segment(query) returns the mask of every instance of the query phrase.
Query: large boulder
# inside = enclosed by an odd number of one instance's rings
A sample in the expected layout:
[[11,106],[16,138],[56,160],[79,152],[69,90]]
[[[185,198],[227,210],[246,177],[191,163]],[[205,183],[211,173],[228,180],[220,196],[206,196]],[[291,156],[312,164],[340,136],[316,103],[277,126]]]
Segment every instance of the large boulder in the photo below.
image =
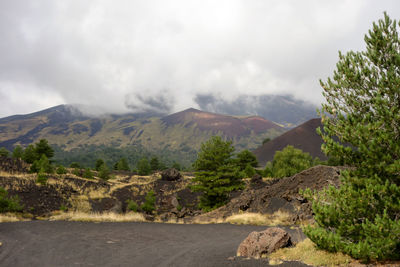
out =
[[240,244],[237,250],[237,256],[252,258],[261,258],[263,255],[272,253],[273,252],[280,248],[286,247],[291,245],[291,239],[289,234],[281,228],[274,227],[260,232],[255,231],[250,233],[246,239]]
[[170,168],[165,170],[161,173],[161,179],[167,181],[176,181],[181,179],[182,177],[182,176],[179,171],[174,168]]

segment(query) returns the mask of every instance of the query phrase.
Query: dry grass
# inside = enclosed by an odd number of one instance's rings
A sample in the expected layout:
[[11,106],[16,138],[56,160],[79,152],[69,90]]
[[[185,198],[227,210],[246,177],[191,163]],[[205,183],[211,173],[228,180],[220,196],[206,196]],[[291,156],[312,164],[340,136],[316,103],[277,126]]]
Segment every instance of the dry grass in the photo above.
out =
[[310,239],[306,239],[299,243],[294,247],[290,248],[284,248],[277,251],[273,253],[268,256],[271,265],[278,264],[283,261],[300,261],[306,264],[314,266],[339,266],[358,265],[358,262],[353,259],[349,256],[341,253],[331,253],[318,249],[314,243]]
[[72,221],[95,222],[144,222],[146,221],[143,215],[139,213],[133,213],[119,214],[111,212],[103,213],[96,213],[74,212],[64,212],[53,215],[49,219],[50,221],[59,220]]
[[285,212],[279,211],[278,211],[273,214],[248,213],[243,213],[235,214],[230,216],[225,219],[225,222],[233,224],[237,224],[242,225],[242,224],[261,225],[275,226],[278,225],[289,225],[293,224],[290,220],[290,214]]
[[24,218],[23,216],[14,214],[12,213],[2,213],[4,214],[0,214],[0,223],[7,222],[11,222],[26,221],[30,219],[28,218]]

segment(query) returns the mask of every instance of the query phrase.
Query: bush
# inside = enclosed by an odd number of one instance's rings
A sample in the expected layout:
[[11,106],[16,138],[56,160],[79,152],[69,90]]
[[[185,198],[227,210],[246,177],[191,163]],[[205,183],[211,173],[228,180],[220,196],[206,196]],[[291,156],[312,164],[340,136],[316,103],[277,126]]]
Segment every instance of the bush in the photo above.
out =
[[95,169],[96,171],[100,171],[100,167],[105,164],[104,160],[100,159],[97,159],[95,165]]
[[156,199],[155,194],[153,190],[152,190],[148,192],[145,198],[145,202],[141,205],[141,209],[147,213],[150,214],[155,210],[155,203]]
[[84,178],[91,179],[94,177],[92,171],[91,172],[90,168],[86,168],[84,172],[83,173],[82,177]]
[[68,173],[67,172],[67,170],[64,166],[60,165],[59,165],[56,170],[56,173],[60,175]]
[[36,182],[41,184],[44,185],[48,182],[47,181],[48,178],[46,174],[42,172],[39,172],[37,175],[37,177]]
[[256,174],[256,170],[250,165],[247,165],[245,169],[244,168],[244,172],[246,176],[247,177],[251,177],[255,175]]
[[149,175],[151,172],[151,167],[147,158],[143,158],[138,162],[137,167],[139,176],[140,175]]
[[314,162],[312,158],[308,153],[304,153],[302,150],[294,148],[294,147],[289,145],[281,151],[277,151],[274,156],[272,164],[266,166],[266,174],[270,174],[274,177],[278,178],[287,177],[291,176],[311,167],[312,167]]
[[4,157],[8,157],[10,152],[6,149],[6,148],[2,147],[0,149],[0,158],[1,156]]
[[99,178],[103,179],[104,180],[108,180],[110,177],[110,173],[108,168],[106,164],[104,164],[100,166],[98,174]]
[[134,211],[132,212],[137,212],[139,208],[138,204],[135,201],[131,200],[127,200],[127,210]]
[[18,212],[22,210],[22,206],[20,203],[18,196],[13,197],[9,197],[8,194],[8,192],[2,187],[0,187],[0,213],[9,212]]
[[43,154],[39,160],[34,161],[30,168],[30,172],[35,173],[40,173],[38,172],[47,173],[54,173],[54,169],[47,157],[47,156]]

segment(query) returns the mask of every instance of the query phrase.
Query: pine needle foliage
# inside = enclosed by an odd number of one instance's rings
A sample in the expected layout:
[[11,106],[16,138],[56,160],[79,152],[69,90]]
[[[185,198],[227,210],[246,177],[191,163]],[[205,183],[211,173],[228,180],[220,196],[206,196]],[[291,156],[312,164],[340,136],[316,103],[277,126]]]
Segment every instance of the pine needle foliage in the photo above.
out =
[[241,178],[240,169],[235,163],[234,154],[234,148],[231,141],[224,141],[220,136],[214,136],[210,139],[202,144],[196,160],[193,165],[195,172],[194,184],[191,190],[203,193],[199,205],[203,210],[208,211],[219,207],[223,205],[227,202],[230,192],[243,188],[243,182]]
[[306,234],[319,247],[334,252],[341,251],[363,261],[388,260],[400,260],[400,60],[400,42],[397,22],[392,20],[385,12],[384,18],[375,23],[365,38],[366,52],[349,52],[344,55],[339,52],[339,58],[333,78],[321,83],[326,101],[322,106],[321,114],[324,130],[319,132],[324,141],[323,150],[328,156],[338,158],[344,164],[353,167],[341,175],[342,184],[339,188],[331,187],[319,193],[309,191],[305,194],[313,200],[313,209],[317,226],[306,228]]

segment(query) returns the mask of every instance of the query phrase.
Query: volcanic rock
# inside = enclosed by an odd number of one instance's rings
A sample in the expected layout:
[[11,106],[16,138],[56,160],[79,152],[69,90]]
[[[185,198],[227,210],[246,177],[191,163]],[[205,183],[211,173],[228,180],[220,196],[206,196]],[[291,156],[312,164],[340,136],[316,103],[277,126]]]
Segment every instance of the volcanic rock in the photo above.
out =
[[262,255],[269,254],[275,251],[280,248],[286,247],[291,245],[291,239],[289,234],[281,228],[274,227],[260,232],[255,231],[250,233],[246,239],[239,245],[237,252],[237,256],[256,258],[261,258]]
[[179,171],[174,168],[170,168],[166,170],[164,170],[161,174],[161,179],[167,181],[176,181],[181,179],[182,177],[182,176]]

